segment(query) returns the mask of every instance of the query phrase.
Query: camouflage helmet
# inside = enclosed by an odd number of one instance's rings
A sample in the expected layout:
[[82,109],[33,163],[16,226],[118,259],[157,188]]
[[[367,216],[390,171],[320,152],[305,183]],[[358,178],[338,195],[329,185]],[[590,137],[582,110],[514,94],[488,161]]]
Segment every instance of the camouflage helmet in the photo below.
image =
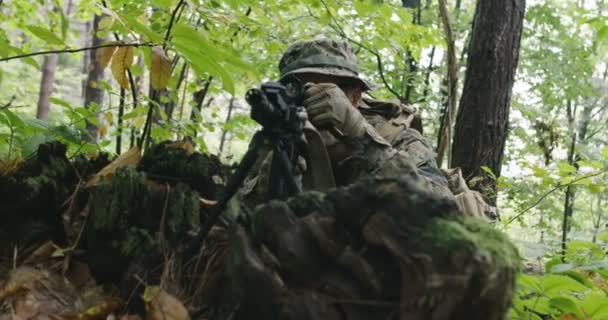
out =
[[282,79],[289,75],[301,73],[314,73],[332,76],[350,78],[359,82],[363,86],[364,90],[369,90],[375,87],[373,84],[360,78],[355,55],[350,45],[347,41],[335,40],[323,37],[320,37],[313,40],[299,41],[291,45],[286,51],[282,57],[279,64],[280,75]]

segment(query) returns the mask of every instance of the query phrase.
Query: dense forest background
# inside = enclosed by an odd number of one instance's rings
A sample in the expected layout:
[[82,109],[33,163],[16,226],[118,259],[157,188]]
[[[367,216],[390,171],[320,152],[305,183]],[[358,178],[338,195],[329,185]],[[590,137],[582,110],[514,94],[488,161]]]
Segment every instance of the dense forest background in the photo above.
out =
[[[381,86],[370,94],[377,98],[396,99],[415,106],[422,117],[425,135],[436,149],[443,167],[462,165],[459,152],[469,154],[457,127],[465,126],[466,114],[459,115],[473,96],[492,87],[466,85],[475,24],[484,27],[475,11],[493,1],[367,0],[242,1],[222,0],[62,0],[0,1],[0,157],[5,171],[11,164],[30,156],[42,142],[57,140],[67,144],[69,156],[82,154],[93,157],[102,151],[117,155],[137,146],[145,149],[151,142],[192,137],[198,151],[219,155],[227,163],[239,161],[258,125],[248,117],[249,110],[243,98],[245,90],[278,77],[278,61],[289,43],[321,34],[348,39],[357,52],[362,76]],[[496,201],[501,216],[495,227],[506,232],[521,249],[527,271],[520,276],[520,293],[512,311],[512,318],[541,319],[537,314],[549,314],[562,319],[606,319],[608,315],[608,259],[606,252],[608,225],[606,174],[608,166],[608,66],[607,62],[608,28],[607,4],[602,0],[527,0],[520,45],[514,47],[516,72],[512,90],[506,85],[508,123],[497,163],[481,160],[465,175],[470,185]],[[493,123],[476,123],[480,135]],[[477,151],[482,155],[497,153],[490,149]],[[491,180],[489,189],[481,182]]]

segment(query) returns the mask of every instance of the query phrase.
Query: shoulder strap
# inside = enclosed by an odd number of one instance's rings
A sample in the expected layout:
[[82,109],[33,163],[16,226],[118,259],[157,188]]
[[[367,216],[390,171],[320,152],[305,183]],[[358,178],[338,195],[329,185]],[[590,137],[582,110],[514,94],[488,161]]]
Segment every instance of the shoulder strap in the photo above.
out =
[[414,129],[422,133],[422,123],[420,118],[416,115],[414,107],[395,101],[382,101],[365,97],[362,100],[367,107],[360,109],[363,114],[372,115],[379,115],[386,119],[386,122],[376,128],[380,135],[389,141],[396,137],[399,133],[405,129],[410,128]]

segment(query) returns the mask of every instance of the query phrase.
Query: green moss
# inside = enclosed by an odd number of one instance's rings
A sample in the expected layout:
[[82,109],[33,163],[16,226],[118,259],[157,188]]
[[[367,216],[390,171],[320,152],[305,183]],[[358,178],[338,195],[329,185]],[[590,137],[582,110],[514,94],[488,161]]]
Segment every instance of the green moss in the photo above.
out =
[[320,211],[327,212],[331,211],[328,207],[328,203],[325,199],[325,193],[320,192],[316,191],[308,191],[298,195],[297,197],[292,197],[287,200],[287,205],[292,209],[296,216],[304,216],[314,211]]
[[191,187],[199,192],[202,197],[209,199],[216,199],[223,188],[222,182],[226,180],[229,172],[229,168],[221,163],[220,159],[214,155],[201,154],[196,152],[192,152],[180,146],[184,142],[178,142],[167,141],[154,145],[147,150],[140,163],[139,169],[146,172],[149,178],[163,183],[167,182],[173,184],[180,182],[187,184]]
[[162,185],[147,182],[143,174],[132,168],[122,168],[116,171],[112,179],[101,182],[91,193],[89,205],[90,211],[90,219],[86,238],[90,248],[102,248],[118,250],[125,256],[133,256],[148,251],[153,252],[158,250],[160,246],[160,240],[161,221],[165,221],[162,230],[164,245],[173,246],[178,244],[183,238],[187,232],[197,226],[199,209],[198,194],[186,185],[178,183],[174,188],[166,184]]
[[422,242],[430,246],[432,250],[449,253],[456,249],[467,248],[473,252],[481,250],[489,253],[499,266],[518,269],[521,261],[517,248],[512,244],[508,237],[485,222],[479,219],[472,217],[468,217],[458,221],[454,221],[443,219],[434,219],[423,233]]

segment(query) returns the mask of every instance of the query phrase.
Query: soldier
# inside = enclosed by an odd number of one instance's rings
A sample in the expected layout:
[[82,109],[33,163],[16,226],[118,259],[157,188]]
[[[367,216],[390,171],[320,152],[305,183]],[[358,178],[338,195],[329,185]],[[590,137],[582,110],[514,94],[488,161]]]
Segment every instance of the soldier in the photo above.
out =
[[[305,130],[309,151],[303,171],[303,188],[308,191],[284,201],[266,201],[271,156],[264,157],[226,210],[243,216],[239,223],[231,223],[227,230],[216,226],[211,231],[203,247],[205,265],[199,293],[208,319],[425,319],[502,319],[509,306],[519,259],[517,251],[503,235],[475,219],[465,218],[457,209],[458,199],[468,190],[458,174],[445,174],[436,165],[433,152],[420,133],[421,127],[411,108],[399,103],[377,101],[362,96],[373,86],[359,77],[352,48],[345,42],[320,38],[291,45],[279,63],[281,77],[296,76],[305,86],[305,106],[309,122]],[[319,165],[320,153],[324,153],[330,166]],[[251,210],[240,211],[241,201]],[[321,149],[314,146],[320,139]],[[450,189],[458,189],[456,197]]]
[[[397,102],[386,102],[363,97],[364,92],[371,89],[373,85],[359,77],[355,56],[348,42],[322,38],[297,42],[288,48],[279,63],[281,79],[294,76],[305,85],[304,102],[309,121],[305,131],[309,145],[315,150],[309,151],[316,156],[327,151],[330,166],[316,165],[314,159],[307,161],[307,168],[304,174],[304,189],[325,191],[335,186],[344,186],[368,175],[410,175],[435,193],[450,198],[454,198],[448,187],[448,181],[435,162],[433,152],[421,133],[420,121],[415,117],[413,108]],[[248,179],[242,192],[247,203],[253,205],[263,200],[267,185],[267,176],[270,157],[267,157],[258,174]],[[315,134],[322,140],[323,148],[314,148]]]

